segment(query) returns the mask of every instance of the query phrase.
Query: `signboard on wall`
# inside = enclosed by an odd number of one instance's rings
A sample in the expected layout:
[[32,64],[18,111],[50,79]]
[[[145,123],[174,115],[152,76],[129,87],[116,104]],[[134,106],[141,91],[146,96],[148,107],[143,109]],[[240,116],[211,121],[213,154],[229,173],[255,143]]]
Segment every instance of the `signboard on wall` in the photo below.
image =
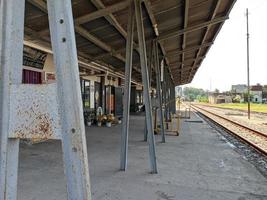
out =
[[54,83],[56,81],[56,77],[54,72],[45,72],[45,79],[47,83]]
[[43,52],[39,50],[35,49],[25,46],[24,45],[23,52],[23,65],[26,66],[35,68],[39,69],[43,69],[45,61],[47,57],[47,53]]

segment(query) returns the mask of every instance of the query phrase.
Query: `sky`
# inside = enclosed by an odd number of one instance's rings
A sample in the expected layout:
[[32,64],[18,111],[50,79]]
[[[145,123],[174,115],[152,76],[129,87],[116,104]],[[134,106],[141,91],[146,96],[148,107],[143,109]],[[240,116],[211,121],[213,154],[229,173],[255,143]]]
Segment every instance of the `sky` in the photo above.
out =
[[267,27],[267,16],[266,12],[267,8],[267,0],[237,0],[237,1],[230,14],[230,18],[226,21],[221,30],[214,43],[196,74],[191,84],[184,85],[200,88],[207,90],[213,90],[218,89],[221,91],[227,91],[231,89],[231,85],[236,84],[247,84],[247,76],[246,31],[246,20],[245,13],[247,7],[249,11],[250,53],[250,84],[253,85],[258,83],[267,85]]

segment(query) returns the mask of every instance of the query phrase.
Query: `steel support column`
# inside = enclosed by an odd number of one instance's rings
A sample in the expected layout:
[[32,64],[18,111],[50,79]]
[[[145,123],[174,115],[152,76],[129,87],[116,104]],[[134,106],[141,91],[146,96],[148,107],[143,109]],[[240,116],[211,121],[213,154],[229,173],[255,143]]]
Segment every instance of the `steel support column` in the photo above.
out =
[[102,76],[100,77],[101,91],[101,95],[102,97],[101,102],[102,100],[101,105],[103,113],[105,113],[105,108],[106,110],[105,106],[106,104],[105,89],[105,82],[106,76]]
[[133,50],[133,46],[134,26],[134,7],[133,3],[130,3],[129,8],[129,13],[127,29],[127,36],[126,53],[125,74],[125,80],[123,102],[123,121],[122,125],[121,146],[121,152],[120,169],[125,171],[127,167],[128,147],[129,124],[130,101],[131,87],[132,64]]
[[[152,71],[153,55],[153,45],[154,45],[152,41],[150,46],[148,60],[149,81],[149,87],[151,87],[152,81]],[[146,143],[147,139],[147,133],[148,135],[147,128],[147,123],[145,118],[144,134],[144,140]]]
[[169,87],[168,89],[168,73],[166,67],[165,70],[165,82],[164,80],[165,86],[166,103],[165,110],[166,120],[169,121],[169,109],[168,111],[169,105],[169,97],[168,93],[169,95],[168,91]]
[[171,111],[174,115],[175,113],[175,109],[174,104],[175,106],[174,102],[175,104],[175,99],[174,86],[172,80],[170,85],[171,99]]
[[164,80],[163,84],[164,88],[164,103],[165,111],[164,109],[165,113],[164,111],[165,117],[165,121],[168,121],[169,120],[168,109],[168,85],[167,80],[168,82],[167,75],[167,70],[165,66],[164,67]]
[[148,134],[147,129],[147,121],[145,117],[145,121],[144,132],[144,141],[147,142],[147,132]]
[[168,102],[167,106],[168,104],[167,108],[168,106],[168,119],[171,120],[171,96],[170,89],[171,77],[169,72],[167,72],[167,90]]
[[164,123],[164,119],[162,107],[162,98],[160,77],[161,76],[160,73],[159,58],[158,45],[157,41],[154,41],[154,52],[155,58],[154,56],[155,62],[156,75],[157,89],[157,96],[159,108],[160,121],[161,133],[162,138],[162,142],[165,143],[165,134]]
[[172,109],[174,114],[176,114],[176,99],[175,90],[175,86],[173,82],[172,82],[171,86],[172,96],[172,101],[173,99],[172,104]]
[[149,93],[149,77],[147,63],[146,47],[145,40],[143,21],[141,0],[134,0],[135,6],[135,10],[137,26],[138,39],[140,54],[141,69],[142,73],[142,77],[144,88],[144,98],[146,117],[148,136],[149,149],[150,159],[151,169],[152,173],[157,173],[157,163],[156,158],[155,141],[153,127],[152,113],[151,100]]
[[167,113],[166,115],[167,111],[166,108],[167,104],[166,93],[166,70],[164,64],[164,60],[161,61],[162,75],[161,74],[162,78],[162,95],[164,110],[164,118],[166,122],[167,120]]
[[0,200],[17,200],[17,179],[18,165],[19,143],[19,139],[9,139],[9,116],[10,102],[11,84],[21,84],[22,74],[23,41],[24,18],[25,4],[25,0],[1,0],[0,3],[0,116],[0,167]]
[[168,91],[168,117],[170,121],[171,119],[171,94],[170,90],[171,84],[170,86],[171,82],[171,77],[169,71],[167,74],[167,78],[168,82],[167,80],[168,87],[167,85]]
[[62,1],[47,0],[47,4],[51,38],[57,77],[57,89],[58,99],[60,103],[59,105],[59,109],[61,116],[62,142],[64,164],[67,183],[67,195],[69,200],[90,200],[91,196],[89,175],[87,151],[85,132],[81,94],[80,89],[80,81],[78,67],[78,62],[76,48],[73,20],[71,0],[60,0]]

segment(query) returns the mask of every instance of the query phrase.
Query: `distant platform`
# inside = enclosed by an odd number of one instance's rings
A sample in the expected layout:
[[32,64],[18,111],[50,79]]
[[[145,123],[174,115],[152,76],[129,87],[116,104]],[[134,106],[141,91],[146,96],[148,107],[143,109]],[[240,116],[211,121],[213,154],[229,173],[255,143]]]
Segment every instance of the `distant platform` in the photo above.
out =
[[[129,154],[129,161],[128,170],[124,172],[119,171],[120,136],[121,126],[117,126],[110,128],[105,128],[93,127],[87,128],[87,136],[90,172],[92,188],[92,194],[93,200],[125,200],[129,199],[134,200],[260,200],[267,199],[267,179],[250,163],[234,150],[232,146],[224,140],[222,136],[205,122],[199,123],[202,119],[191,113],[191,119],[184,119],[181,124],[182,129],[179,136],[167,136],[166,143],[160,143],[160,135],[156,135],[157,143],[157,154],[159,174],[153,175],[149,173],[148,143],[142,141],[145,120],[144,116],[131,116],[130,123]],[[51,141],[30,146],[22,145],[20,155],[20,161],[18,195],[18,200],[67,200],[60,142]]]

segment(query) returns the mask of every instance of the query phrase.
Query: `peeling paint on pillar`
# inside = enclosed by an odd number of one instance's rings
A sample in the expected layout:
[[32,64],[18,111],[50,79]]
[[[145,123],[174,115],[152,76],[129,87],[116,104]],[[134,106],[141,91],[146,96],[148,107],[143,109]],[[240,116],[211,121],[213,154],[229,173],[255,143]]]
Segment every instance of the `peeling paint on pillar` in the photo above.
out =
[[17,85],[11,85],[11,94],[9,126],[9,138],[32,139],[61,139],[61,123],[59,115],[57,98],[56,91],[56,85],[54,82],[53,84],[41,85],[33,85],[29,84]]

